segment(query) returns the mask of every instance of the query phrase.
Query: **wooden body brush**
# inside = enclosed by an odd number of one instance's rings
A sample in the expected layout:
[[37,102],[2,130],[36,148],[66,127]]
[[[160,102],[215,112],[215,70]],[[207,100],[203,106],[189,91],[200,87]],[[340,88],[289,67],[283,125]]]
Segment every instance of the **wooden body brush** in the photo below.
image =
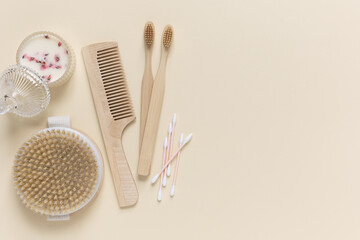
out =
[[141,146],[139,161],[138,166],[138,175],[148,176],[150,172],[151,165],[158,128],[163,101],[164,94],[165,90],[165,78],[167,58],[169,53],[172,40],[173,36],[173,30],[171,26],[167,25],[164,30],[162,38],[162,43],[161,58],[159,67],[154,82],[151,97],[143,139]]
[[105,145],[110,166],[117,197],[120,207],[125,207],[133,205],[137,202],[138,196],[137,189],[122,146],[122,135],[123,131],[135,118],[124,71],[121,62],[117,43],[113,42],[106,42],[89,45],[83,48],[82,53],[87,72],[88,78],[90,84],[95,105]]
[[148,111],[151,95],[154,79],[153,80],[152,65],[152,54],[155,28],[153,22],[147,22],[144,29],[145,51],[145,68],[143,77],[142,81],[141,96],[141,104],[140,127],[140,140],[139,147],[141,150],[142,139],[143,141],[143,135],[146,123]]
[[100,153],[95,145],[83,134],[70,128],[70,119],[65,117],[54,117],[49,119],[49,128],[42,130],[27,140],[19,149],[15,157],[14,172],[14,178],[16,187],[19,195],[25,205],[29,208],[37,213],[43,214],[48,216],[48,220],[69,220],[69,215],[85,207],[95,196],[100,188],[103,176],[103,165]]

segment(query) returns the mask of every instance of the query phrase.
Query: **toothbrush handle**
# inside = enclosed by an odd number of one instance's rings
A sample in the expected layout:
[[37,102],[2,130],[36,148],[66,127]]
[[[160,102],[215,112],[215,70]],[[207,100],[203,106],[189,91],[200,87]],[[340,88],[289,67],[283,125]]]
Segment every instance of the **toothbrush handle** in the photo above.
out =
[[146,52],[145,68],[143,77],[142,81],[141,96],[141,105],[140,126],[140,135],[139,148],[141,149],[146,122],[147,118],[148,112],[151,96],[154,79],[153,78],[151,62],[151,50],[147,49]]
[[165,90],[165,80],[166,60],[166,56],[162,58],[158,72],[154,81],[151,97],[147,118],[143,139],[141,146],[139,161],[138,166],[138,174],[144,176],[148,176],[150,172],[151,164],[153,157],[154,147],[156,140],[162,107],[163,103],[163,99]]

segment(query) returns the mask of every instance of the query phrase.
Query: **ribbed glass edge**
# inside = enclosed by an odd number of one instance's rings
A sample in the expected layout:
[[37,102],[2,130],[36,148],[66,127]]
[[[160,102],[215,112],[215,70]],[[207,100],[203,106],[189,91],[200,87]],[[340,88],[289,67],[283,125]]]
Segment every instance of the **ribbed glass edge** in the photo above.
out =
[[29,80],[34,81],[38,84],[42,85],[44,87],[46,94],[46,98],[44,102],[40,107],[39,111],[34,111],[30,113],[25,114],[19,111],[13,111],[9,112],[12,113],[18,116],[26,118],[30,118],[35,116],[45,110],[50,102],[51,97],[49,88],[45,81],[40,77],[40,75],[31,69],[25,66],[21,65],[12,65],[7,68],[1,73],[0,78],[1,79],[3,78],[5,74],[12,70],[18,70],[23,72],[27,75],[29,75]]

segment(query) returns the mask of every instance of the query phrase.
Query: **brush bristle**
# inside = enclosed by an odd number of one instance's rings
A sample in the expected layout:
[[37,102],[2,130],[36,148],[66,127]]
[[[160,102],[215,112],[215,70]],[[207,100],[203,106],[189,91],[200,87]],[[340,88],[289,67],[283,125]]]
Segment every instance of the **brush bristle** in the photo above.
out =
[[166,25],[163,35],[163,44],[165,48],[169,48],[171,46],[173,35],[173,30],[172,26],[168,25],[167,27]]
[[152,22],[148,22],[148,24],[147,22],[145,26],[144,35],[145,43],[149,46],[151,46],[154,40],[154,26]]
[[21,198],[24,204],[35,212],[48,215],[65,214],[78,208],[89,200],[93,194],[97,184],[99,173],[97,159],[90,146],[78,135],[73,132],[69,132],[64,130],[53,129],[43,131],[33,136],[18,150],[15,161],[14,170],[14,178],[16,187]]

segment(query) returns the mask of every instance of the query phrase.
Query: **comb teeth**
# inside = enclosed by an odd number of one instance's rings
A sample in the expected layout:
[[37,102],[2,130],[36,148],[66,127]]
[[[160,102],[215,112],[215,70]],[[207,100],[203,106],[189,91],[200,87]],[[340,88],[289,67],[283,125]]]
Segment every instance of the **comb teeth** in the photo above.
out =
[[152,22],[148,22],[145,27],[144,35],[145,43],[149,46],[151,46],[153,42],[154,38],[154,27]]
[[134,117],[134,113],[129,92],[127,86],[126,77],[122,66],[120,57],[118,47],[114,47],[110,48],[97,51],[97,58],[100,72],[105,90],[106,96],[108,101],[110,112],[114,120],[119,120],[130,117]]
[[173,34],[173,30],[171,26],[169,24],[167,27],[166,25],[163,35],[163,44],[165,48],[169,48],[171,45]]

